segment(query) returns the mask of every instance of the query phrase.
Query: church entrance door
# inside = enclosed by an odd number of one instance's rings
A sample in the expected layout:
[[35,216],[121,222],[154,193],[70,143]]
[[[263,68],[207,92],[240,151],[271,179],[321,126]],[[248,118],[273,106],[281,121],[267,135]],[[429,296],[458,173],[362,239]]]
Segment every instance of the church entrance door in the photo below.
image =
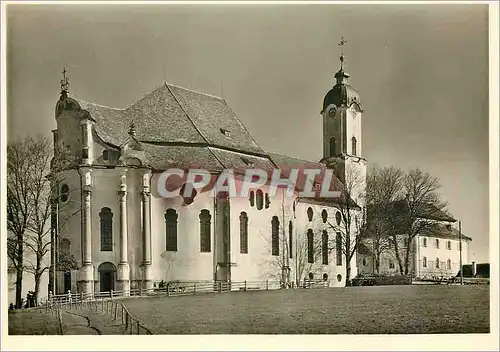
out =
[[101,264],[98,268],[99,276],[100,288],[100,292],[108,292],[115,289],[115,285],[116,267],[111,262],[106,262]]

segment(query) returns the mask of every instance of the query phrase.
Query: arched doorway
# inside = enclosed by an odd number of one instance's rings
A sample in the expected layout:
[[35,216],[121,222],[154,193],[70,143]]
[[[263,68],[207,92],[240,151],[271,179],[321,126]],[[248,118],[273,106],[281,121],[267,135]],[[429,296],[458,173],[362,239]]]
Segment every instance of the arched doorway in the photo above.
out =
[[105,262],[100,264],[98,268],[100,287],[100,292],[108,292],[115,289],[115,281],[116,269],[115,265],[110,262]]

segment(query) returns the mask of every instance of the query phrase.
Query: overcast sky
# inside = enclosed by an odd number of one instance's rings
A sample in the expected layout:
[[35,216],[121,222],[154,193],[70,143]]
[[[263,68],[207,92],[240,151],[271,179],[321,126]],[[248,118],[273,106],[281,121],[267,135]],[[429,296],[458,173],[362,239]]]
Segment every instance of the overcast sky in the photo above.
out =
[[68,68],[71,83],[70,94],[81,99],[113,107],[125,107],[163,82],[166,75],[168,82],[212,94],[223,96],[262,147],[266,150],[317,161],[322,157],[322,98],[334,83],[333,75],[339,68],[339,43],[341,35],[347,38],[345,67],[351,75],[351,83],[360,93],[364,114],[362,143],[364,155],[370,164],[393,165],[404,169],[418,167],[438,177],[443,185],[442,194],[454,216],[462,221],[463,232],[472,238],[471,261],[488,262],[488,5],[324,5],[203,5],[96,6],[84,5],[8,5],[7,24],[8,138],[39,134],[49,135],[56,126],[54,108],[59,95],[59,83],[62,67]]

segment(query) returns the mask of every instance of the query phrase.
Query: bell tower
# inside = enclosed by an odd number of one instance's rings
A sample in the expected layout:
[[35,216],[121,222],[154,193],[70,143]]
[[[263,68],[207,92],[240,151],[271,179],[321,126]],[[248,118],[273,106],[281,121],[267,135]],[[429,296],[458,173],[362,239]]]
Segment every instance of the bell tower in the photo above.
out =
[[[344,71],[344,63],[345,59],[343,51],[346,41],[343,37],[338,45],[341,47],[340,64],[340,69],[334,74],[335,82],[335,86],[324,96],[323,107],[321,113],[323,120],[323,157],[321,161],[329,168],[334,169],[337,176],[345,183],[351,183],[356,182],[358,190],[353,190],[353,199],[358,203],[362,201],[366,180],[366,161],[362,156],[362,119],[363,111],[361,105],[359,93],[349,84],[349,74]],[[353,177],[360,180],[353,181]]]

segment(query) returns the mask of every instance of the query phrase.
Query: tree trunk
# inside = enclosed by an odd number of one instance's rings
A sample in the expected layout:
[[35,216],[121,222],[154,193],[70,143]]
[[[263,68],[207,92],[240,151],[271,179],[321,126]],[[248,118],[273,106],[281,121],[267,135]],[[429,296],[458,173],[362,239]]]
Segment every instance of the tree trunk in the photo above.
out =
[[22,291],[23,271],[23,250],[24,252],[23,243],[23,235],[18,233],[17,238],[17,261],[16,280],[16,308],[22,308]]
[[398,262],[400,274],[403,275],[403,265],[400,254],[397,239],[398,238],[394,235],[392,236],[393,240],[393,244],[395,252],[396,258]]
[[409,244],[406,249],[404,264],[404,271],[405,275],[408,275],[409,273],[409,253],[410,255]]
[[345,286],[351,286],[350,280],[351,270],[351,266],[349,262],[347,263],[346,264],[346,273]]
[[380,274],[380,255],[378,252],[375,259],[375,272],[376,274]]
[[34,296],[35,306],[38,306],[38,298],[39,296],[41,279],[42,275],[39,275],[35,274],[35,283]]

